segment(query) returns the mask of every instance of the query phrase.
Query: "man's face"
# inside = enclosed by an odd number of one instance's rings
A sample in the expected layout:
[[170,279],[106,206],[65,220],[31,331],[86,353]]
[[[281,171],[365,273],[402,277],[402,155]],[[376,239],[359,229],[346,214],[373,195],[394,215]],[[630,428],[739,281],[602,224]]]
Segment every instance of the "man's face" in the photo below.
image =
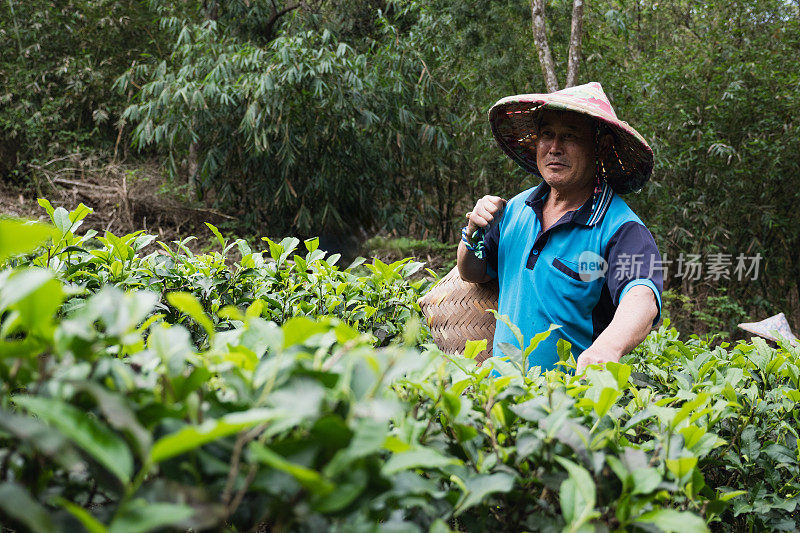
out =
[[537,167],[545,181],[553,188],[566,191],[580,189],[591,186],[595,172],[594,123],[592,119],[578,113],[551,111],[544,112],[536,142]]

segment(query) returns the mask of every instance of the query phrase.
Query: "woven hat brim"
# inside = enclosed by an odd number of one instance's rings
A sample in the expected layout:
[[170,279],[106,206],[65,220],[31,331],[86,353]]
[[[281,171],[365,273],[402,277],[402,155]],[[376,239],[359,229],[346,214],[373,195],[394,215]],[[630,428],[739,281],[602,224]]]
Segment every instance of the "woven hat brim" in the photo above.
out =
[[778,342],[782,338],[797,345],[800,340],[792,332],[783,312],[773,316],[758,322],[744,323],[738,324],[738,327],[743,330],[774,342]]
[[529,94],[506,97],[497,102],[489,111],[489,119],[494,137],[502,150],[526,171],[538,175],[534,145],[534,136],[541,112],[547,109],[577,112],[588,116],[606,125],[614,137],[613,149],[603,156],[601,162],[605,171],[606,180],[616,193],[623,194],[640,190],[651,176],[654,164],[653,152],[643,136],[627,123],[597,107],[583,104],[573,98],[565,97],[553,92],[553,94]]

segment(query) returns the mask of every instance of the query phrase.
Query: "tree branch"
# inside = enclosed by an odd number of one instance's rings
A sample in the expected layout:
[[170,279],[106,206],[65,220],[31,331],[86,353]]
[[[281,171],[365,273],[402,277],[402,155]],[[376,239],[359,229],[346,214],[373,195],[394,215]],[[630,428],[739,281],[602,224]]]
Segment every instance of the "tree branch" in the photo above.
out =
[[268,41],[272,39],[274,26],[280,18],[288,13],[297,9],[303,6],[302,1],[279,10],[278,10],[274,0],[272,0],[271,13],[270,19],[265,23],[265,33],[268,37]]
[[568,56],[568,61],[566,83],[565,87],[571,87],[576,85],[578,80],[579,64],[581,51],[582,33],[582,29],[584,6],[584,0],[573,0],[573,6],[570,42]]
[[532,20],[534,41],[538,54],[546,86],[548,92],[553,92],[559,89],[551,52],[547,41],[545,25],[544,0],[532,0]]

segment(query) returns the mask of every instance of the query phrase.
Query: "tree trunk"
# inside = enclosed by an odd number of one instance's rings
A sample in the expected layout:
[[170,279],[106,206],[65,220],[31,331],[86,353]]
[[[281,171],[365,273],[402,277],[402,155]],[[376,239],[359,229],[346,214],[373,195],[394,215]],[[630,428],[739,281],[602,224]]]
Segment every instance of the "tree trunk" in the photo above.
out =
[[548,92],[554,92],[559,89],[558,82],[555,71],[555,67],[550,49],[547,41],[545,25],[544,0],[532,0],[532,20],[534,41],[538,54],[546,86]]
[[566,82],[565,87],[572,87],[576,85],[578,81],[579,65],[581,51],[582,31],[584,4],[584,0],[574,0],[573,5],[570,42],[568,56],[568,62]]
[[217,0],[203,0],[203,8],[205,11],[207,20],[212,20],[216,21],[219,16],[219,4]]
[[193,201],[198,199],[197,179],[198,169],[198,154],[199,150],[197,142],[192,142],[189,147],[188,168],[188,195]]
[[271,13],[270,19],[265,23],[263,32],[268,41],[272,41],[274,37],[274,30],[277,23],[281,17],[301,7],[302,7],[302,2],[288,6],[280,10],[278,10],[275,0],[272,0]]

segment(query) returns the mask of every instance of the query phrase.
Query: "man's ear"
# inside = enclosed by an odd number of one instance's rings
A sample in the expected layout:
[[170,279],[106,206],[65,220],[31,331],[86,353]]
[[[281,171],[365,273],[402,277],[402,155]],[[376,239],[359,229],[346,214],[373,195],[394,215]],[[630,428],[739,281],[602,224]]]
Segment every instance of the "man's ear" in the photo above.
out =
[[605,155],[613,146],[614,137],[611,133],[606,133],[601,136],[598,143],[598,156]]

